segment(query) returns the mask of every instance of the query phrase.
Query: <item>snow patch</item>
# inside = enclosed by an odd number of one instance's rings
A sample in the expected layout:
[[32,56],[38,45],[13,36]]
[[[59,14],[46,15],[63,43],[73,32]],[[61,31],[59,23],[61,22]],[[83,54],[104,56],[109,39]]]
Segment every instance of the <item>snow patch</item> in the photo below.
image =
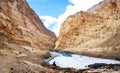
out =
[[87,66],[91,64],[99,63],[114,64],[120,64],[120,61],[112,60],[108,59],[104,59],[91,57],[80,55],[71,54],[71,55],[72,56],[67,56],[66,55],[69,54],[71,53],[68,53],[67,52],[65,56],[65,54],[65,53],[53,52],[50,52],[50,53],[52,57],[51,56],[48,60],[47,58],[48,63],[52,65],[54,61],[57,67],[58,66],[64,68],[71,68],[82,69],[89,68]]

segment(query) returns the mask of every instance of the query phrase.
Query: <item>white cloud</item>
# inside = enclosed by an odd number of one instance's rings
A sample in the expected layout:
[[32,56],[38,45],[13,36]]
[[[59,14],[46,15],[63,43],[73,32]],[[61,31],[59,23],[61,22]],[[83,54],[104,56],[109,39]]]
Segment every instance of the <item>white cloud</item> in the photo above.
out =
[[[40,17],[46,20],[45,21],[44,23],[46,24],[44,25],[48,27],[51,23],[56,22],[56,24],[53,29],[52,31],[55,32],[55,33],[58,37],[59,33],[61,24],[65,21],[68,16],[71,15],[75,14],[77,12],[81,11],[85,11],[92,7],[94,5],[100,2],[101,1],[103,0],[70,0],[68,1],[72,4],[69,4],[66,8],[66,10],[63,14],[59,15],[59,17],[57,19],[53,17],[51,18],[50,16],[44,17]],[[49,19],[49,17],[50,17],[50,18]]]
[[51,16],[40,16],[40,17],[44,23],[44,24],[47,28],[52,24],[56,24],[57,23],[57,19]]

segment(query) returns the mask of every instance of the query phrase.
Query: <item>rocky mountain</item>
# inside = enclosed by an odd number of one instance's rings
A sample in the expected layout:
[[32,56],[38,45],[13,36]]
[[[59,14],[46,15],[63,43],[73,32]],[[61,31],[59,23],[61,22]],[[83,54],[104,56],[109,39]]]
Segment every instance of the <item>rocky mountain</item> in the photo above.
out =
[[[28,5],[25,0],[3,0],[1,1],[0,2],[0,19],[1,17],[0,21],[1,25],[0,23],[0,34],[3,36],[0,36],[1,37],[1,41],[4,41],[8,43],[13,41],[14,39],[14,43],[21,44],[27,44],[29,45],[38,47],[39,49],[52,48],[54,47],[54,43],[56,38],[55,34],[47,29],[45,27],[39,18],[35,13]],[[49,42],[46,42],[46,40],[49,40]]]
[[[120,10],[120,1],[118,0],[105,0],[99,4],[90,9],[86,12],[79,12],[74,15],[70,16],[62,25],[60,35],[57,41],[57,43],[56,40],[56,35],[52,32],[47,29],[46,28],[42,22],[36,14],[29,6],[26,0],[0,0],[0,73],[64,73],[69,72],[67,73],[88,72],[92,72],[97,69],[88,69],[78,70],[70,68],[61,68],[56,66],[48,65],[45,59],[49,57],[50,57],[50,55],[49,50],[53,50],[54,46],[55,50],[66,51],[71,52],[93,56],[106,58],[110,58],[120,60],[120,43],[119,39],[120,35],[119,33],[120,27],[120,19],[119,21],[120,15],[119,16]],[[98,68],[97,72],[99,72],[107,70],[107,67],[106,69],[102,68]],[[119,70],[119,67],[114,66],[116,70],[114,71]],[[108,72],[112,72],[114,69],[112,69],[112,70]],[[55,48],[55,42],[56,42],[56,47]]]
[[97,57],[108,58],[113,59],[120,60],[120,25],[120,0],[105,0],[103,1],[89,9],[85,12],[81,11],[75,14],[68,17],[63,23],[60,30],[60,34],[58,40],[57,40],[55,49],[69,52],[77,53],[85,55],[93,56]]
[[49,70],[49,69],[43,67],[39,64],[36,63],[40,63],[41,60],[42,62],[41,58],[49,56],[48,52],[44,50],[48,49],[52,49],[53,48],[55,44],[56,38],[55,34],[47,29],[46,28],[43,24],[39,18],[35,13],[29,6],[26,1],[27,0],[0,0],[0,73],[36,73],[41,72],[43,73]]

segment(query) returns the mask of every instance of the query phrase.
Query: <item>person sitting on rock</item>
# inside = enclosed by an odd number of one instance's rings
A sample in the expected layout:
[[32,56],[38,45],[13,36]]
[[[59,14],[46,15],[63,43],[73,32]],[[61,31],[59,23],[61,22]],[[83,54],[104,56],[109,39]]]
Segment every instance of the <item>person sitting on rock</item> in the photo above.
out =
[[55,60],[53,63],[53,66],[56,66]]

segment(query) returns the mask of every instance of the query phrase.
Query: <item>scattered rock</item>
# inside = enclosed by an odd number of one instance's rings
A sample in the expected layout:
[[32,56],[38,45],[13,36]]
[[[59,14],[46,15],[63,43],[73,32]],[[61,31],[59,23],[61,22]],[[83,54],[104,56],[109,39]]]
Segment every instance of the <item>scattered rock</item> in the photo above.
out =
[[114,70],[118,69],[119,71],[120,67],[120,64],[110,64],[100,63],[97,63],[93,64],[87,66],[90,68],[94,68],[95,69],[99,68],[104,67],[108,69],[116,69]]

